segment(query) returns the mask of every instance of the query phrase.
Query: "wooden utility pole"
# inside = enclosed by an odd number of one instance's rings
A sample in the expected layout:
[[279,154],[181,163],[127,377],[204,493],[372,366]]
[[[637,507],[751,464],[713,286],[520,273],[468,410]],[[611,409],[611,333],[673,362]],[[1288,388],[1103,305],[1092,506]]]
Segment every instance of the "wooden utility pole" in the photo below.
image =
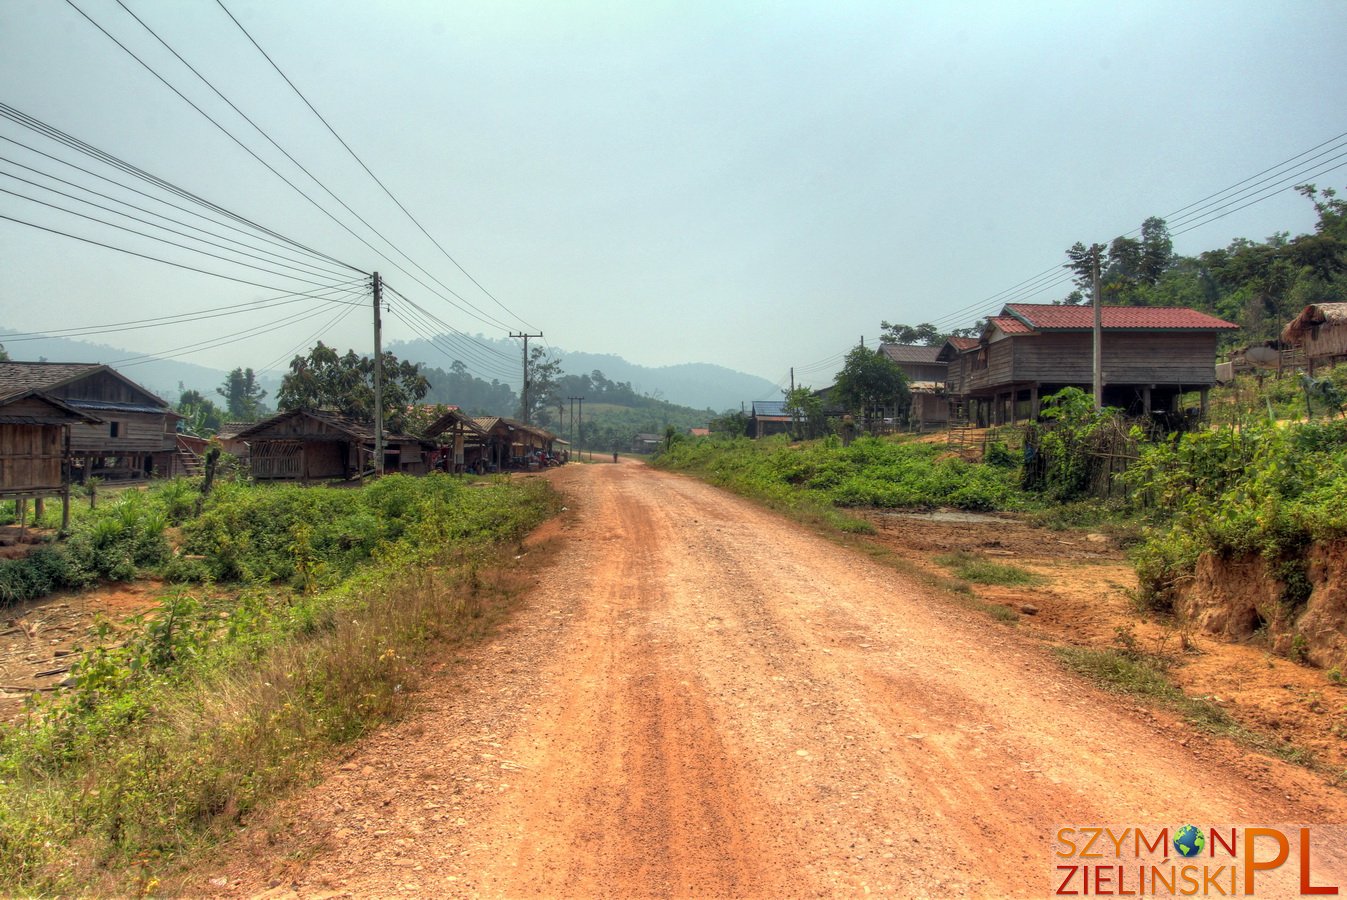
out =
[[1103,374],[1102,369],[1102,317],[1100,271],[1100,245],[1094,244],[1091,249],[1092,261],[1093,329],[1093,383],[1094,405],[1096,410],[1102,409]]
[[383,400],[383,386],[381,332],[382,283],[379,274],[376,270],[373,274],[374,352],[374,418],[375,440],[375,477],[383,477],[385,462]]
[[[578,443],[583,440],[583,407],[584,397],[578,397],[578,416],[577,447],[578,451]],[[591,458],[592,460],[592,451]]]
[[530,411],[528,396],[529,387],[528,368],[529,355],[528,350],[528,340],[533,337],[543,338],[543,333],[532,334],[526,333],[510,333],[510,338],[523,338],[523,382],[521,390],[522,420],[525,425],[529,425]]

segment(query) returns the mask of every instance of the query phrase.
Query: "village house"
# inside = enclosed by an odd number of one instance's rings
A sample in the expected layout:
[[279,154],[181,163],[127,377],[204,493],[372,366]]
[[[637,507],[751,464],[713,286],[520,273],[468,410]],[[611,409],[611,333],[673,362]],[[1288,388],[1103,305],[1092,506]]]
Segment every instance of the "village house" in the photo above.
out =
[[424,431],[423,438],[436,442],[437,446],[431,453],[429,468],[458,474],[470,471],[482,474],[486,471],[484,447],[489,432],[476,421],[456,407],[450,407]]
[[[284,411],[240,430],[233,437],[233,441],[246,443],[251,476],[259,480],[350,480],[373,472],[375,468],[376,441],[373,427],[332,411],[305,409]],[[384,438],[384,472],[424,475],[427,471],[421,440],[413,436],[391,433]]]
[[60,497],[63,505],[62,528],[68,528],[70,476],[68,461],[69,428],[75,424],[97,425],[98,419],[64,402],[31,389],[24,389],[0,395],[0,499],[12,499],[21,503],[19,518],[23,522],[23,505],[30,497],[40,505],[45,497]]
[[1317,366],[1331,365],[1347,359],[1347,302],[1313,304],[1306,306],[1297,317],[1288,324],[1281,334],[1282,344],[1302,349],[1306,367],[1312,376]]
[[85,420],[69,424],[69,451],[73,480],[81,482],[93,476],[105,479],[171,476],[178,470],[176,428],[181,417],[169,407],[168,403],[105,364],[22,362],[0,362],[0,396],[13,396],[28,390],[59,401],[87,416]]
[[792,420],[786,409],[786,403],[783,399],[770,401],[752,401],[748,428],[748,437],[756,439],[775,434],[785,434],[791,432]]
[[919,431],[943,428],[949,422],[949,404],[945,394],[948,363],[938,357],[942,347],[885,343],[880,345],[880,351],[904,372],[911,395],[911,406],[909,417],[912,427]]
[[[1093,391],[1093,310],[1088,306],[1007,304],[999,315],[990,318],[979,340],[951,339],[940,349],[939,358],[948,364],[948,395],[971,421],[980,425],[998,425],[1038,417],[1041,399],[1068,386]],[[1201,415],[1205,415],[1208,391],[1215,382],[1216,343],[1221,332],[1238,330],[1236,325],[1189,308],[1103,307],[1102,312],[1103,402],[1137,416],[1176,412],[1180,396],[1193,390],[1200,394]]]

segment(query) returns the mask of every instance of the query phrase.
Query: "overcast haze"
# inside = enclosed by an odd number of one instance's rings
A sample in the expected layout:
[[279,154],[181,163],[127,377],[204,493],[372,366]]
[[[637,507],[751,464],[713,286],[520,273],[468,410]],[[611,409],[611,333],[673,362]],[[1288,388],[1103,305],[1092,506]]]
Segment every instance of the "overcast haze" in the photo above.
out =
[[[803,383],[827,384],[837,356],[863,335],[872,341],[882,320],[962,326],[999,306],[995,295],[1059,263],[1071,242],[1107,241],[1153,215],[1166,215],[1345,132],[1347,3],[905,4],[294,2],[225,0],[225,5],[424,227],[497,299],[482,294],[374,185],[212,0],[125,0],[125,4],[356,212],[481,313],[454,307],[415,280],[443,290],[384,245],[237,117],[112,0],[76,0],[81,8],[346,224],[408,270],[409,275],[340,228],[246,154],[62,0],[0,0],[0,100],[102,149],[363,271],[379,270],[393,287],[462,332],[543,331],[550,346],[621,355],[645,366],[709,361],[780,381],[794,364]],[[280,275],[246,270],[0,194],[0,214],[267,285],[272,290],[219,280],[0,220],[0,326],[35,332],[252,302],[303,286]],[[311,301],[177,326],[85,336],[145,353],[173,350],[314,309],[314,317],[182,358],[222,368],[282,364],[311,337],[368,351],[369,312],[361,307],[330,328],[341,307]],[[1174,238],[1184,254],[1313,226],[1310,203],[1289,191]],[[486,379],[513,374],[506,358],[461,342],[448,349]],[[0,156],[92,186],[97,182],[1,140]],[[386,339],[412,340],[429,327],[393,297]],[[93,168],[93,164],[6,120],[0,135]],[[111,218],[5,177],[0,187]],[[1060,284],[1022,299],[1048,303],[1070,290]],[[1340,189],[1347,168],[1316,179]],[[0,172],[42,180],[4,161]]]

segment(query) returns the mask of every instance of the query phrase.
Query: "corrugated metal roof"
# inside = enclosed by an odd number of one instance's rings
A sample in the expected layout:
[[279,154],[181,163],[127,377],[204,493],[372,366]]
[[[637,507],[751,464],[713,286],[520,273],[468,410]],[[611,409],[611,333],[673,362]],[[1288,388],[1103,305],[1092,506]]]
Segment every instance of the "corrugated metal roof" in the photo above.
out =
[[937,358],[941,348],[937,346],[890,344],[880,344],[880,350],[893,361],[899,363],[910,363],[935,364],[939,362]]
[[752,401],[752,415],[755,417],[789,417],[784,400],[769,400],[765,401]]
[[81,409],[96,411],[136,412],[158,414],[166,412],[164,408],[156,405],[80,399],[73,398],[66,401],[72,406]]
[[[1135,307],[1105,306],[1101,309],[1102,327],[1106,330],[1142,330],[1217,331],[1236,330],[1238,326],[1224,320],[1190,308]],[[1089,330],[1093,328],[1093,309],[1089,306],[1061,306],[1041,304],[1007,304],[997,322],[1004,317],[1013,317],[1033,329],[1043,331],[1070,330]]]
[[971,337],[950,337],[949,342],[957,351],[966,351],[976,348],[980,343],[978,339]]

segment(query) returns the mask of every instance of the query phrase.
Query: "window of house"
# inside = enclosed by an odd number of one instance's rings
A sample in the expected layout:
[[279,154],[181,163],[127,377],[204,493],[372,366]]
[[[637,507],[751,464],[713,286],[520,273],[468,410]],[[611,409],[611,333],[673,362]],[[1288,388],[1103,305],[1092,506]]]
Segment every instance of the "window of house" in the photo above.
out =
[[119,437],[121,433],[121,423],[116,421],[111,421],[110,424],[110,432],[109,430],[110,437]]

